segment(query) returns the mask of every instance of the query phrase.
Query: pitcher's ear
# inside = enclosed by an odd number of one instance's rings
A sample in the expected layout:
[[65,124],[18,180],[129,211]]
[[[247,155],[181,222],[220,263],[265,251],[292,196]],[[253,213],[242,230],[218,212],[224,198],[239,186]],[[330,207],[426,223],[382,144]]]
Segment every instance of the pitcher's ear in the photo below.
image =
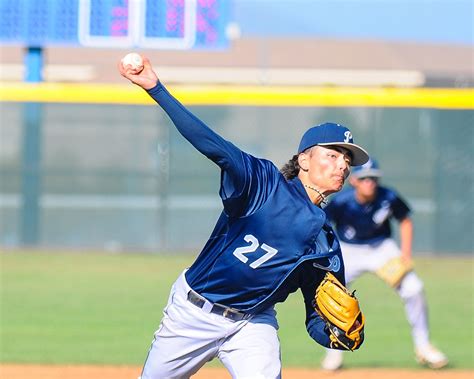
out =
[[302,171],[307,172],[309,169],[309,156],[308,154],[303,152],[304,153],[299,154],[298,158],[298,162],[299,166]]

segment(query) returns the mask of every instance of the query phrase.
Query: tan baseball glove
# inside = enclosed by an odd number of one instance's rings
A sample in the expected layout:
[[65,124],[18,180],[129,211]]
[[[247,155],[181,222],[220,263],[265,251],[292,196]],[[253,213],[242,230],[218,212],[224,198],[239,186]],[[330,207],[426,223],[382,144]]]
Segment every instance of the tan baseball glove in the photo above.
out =
[[405,275],[409,272],[413,270],[413,263],[408,264],[403,261],[400,257],[394,257],[388,261],[380,268],[376,271],[376,275],[382,279],[389,285],[394,288],[398,287],[401,281]]
[[342,350],[348,350],[352,351],[359,348],[364,339],[364,332],[365,318],[360,309],[358,301],[354,294],[349,292],[346,287],[339,282],[334,275],[328,272],[316,290],[315,297],[313,304],[316,311],[325,322],[330,334],[330,338],[331,342],[330,347]]

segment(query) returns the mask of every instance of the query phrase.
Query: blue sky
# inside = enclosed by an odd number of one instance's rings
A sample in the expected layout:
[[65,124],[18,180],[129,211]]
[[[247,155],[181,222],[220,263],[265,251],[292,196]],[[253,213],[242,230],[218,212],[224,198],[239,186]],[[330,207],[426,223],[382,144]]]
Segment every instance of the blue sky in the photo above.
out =
[[234,19],[240,24],[242,36],[304,36],[377,39],[401,41],[465,44],[473,44],[474,28],[473,24],[474,0],[234,0]]

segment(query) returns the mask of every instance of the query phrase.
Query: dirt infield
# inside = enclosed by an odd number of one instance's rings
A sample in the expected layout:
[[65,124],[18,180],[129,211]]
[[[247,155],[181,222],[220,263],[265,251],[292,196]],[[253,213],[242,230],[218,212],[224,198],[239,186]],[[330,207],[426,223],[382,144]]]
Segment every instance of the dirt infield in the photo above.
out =
[[[136,379],[140,373],[140,367],[132,366],[57,366],[35,365],[24,365],[2,364],[0,367],[0,378],[5,379],[97,379]],[[382,379],[472,379],[474,372],[467,370],[446,370],[442,371],[422,370],[382,369],[358,369],[342,370],[334,373],[317,370],[299,369],[283,369],[283,378],[289,379]],[[224,369],[218,368],[204,368],[191,378],[196,379],[229,379],[230,375]]]

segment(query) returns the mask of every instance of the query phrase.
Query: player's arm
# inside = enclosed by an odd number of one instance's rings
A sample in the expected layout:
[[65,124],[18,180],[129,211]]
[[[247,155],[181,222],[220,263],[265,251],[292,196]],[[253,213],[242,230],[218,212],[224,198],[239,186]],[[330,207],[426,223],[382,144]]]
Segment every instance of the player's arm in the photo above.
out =
[[120,62],[118,66],[120,74],[128,79],[133,83],[146,90],[151,97],[155,100],[168,115],[175,125],[178,131],[199,151],[218,164],[221,168],[226,169],[238,168],[242,163],[242,151],[224,139],[212,130],[186,108],[175,98],[171,95],[159,80],[148,58],[143,57],[143,69],[138,73],[129,66],[124,67]]
[[400,227],[400,237],[401,259],[406,263],[410,263],[412,258],[412,252],[413,230],[413,223],[411,217],[406,217],[401,220],[399,225]]
[[[262,187],[258,183],[269,183],[267,175],[272,175],[273,171],[257,160],[242,151],[234,145],[220,136],[212,130],[174,98],[162,84],[153,70],[150,61],[144,56],[143,70],[138,73],[129,66],[125,68],[119,63],[119,73],[133,83],[146,90],[151,97],[155,100],[168,115],[180,133],[199,151],[218,165],[222,170],[220,195],[224,202],[224,207],[228,213],[237,216],[256,208],[265,197],[265,192],[270,190],[270,186]],[[253,193],[259,194],[257,199],[249,194]]]
[[314,298],[314,292],[310,298],[309,298],[303,293],[305,300],[305,304],[306,318],[305,323],[307,331],[311,338],[321,345],[328,348],[330,347],[330,334],[326,327],[324,320],[318,315],[313,306],[312,302]]
[[413,224],[411,216],[411,210],[409,206],[405,200],[399,195],[394,191],[392,191],[393,197],[391,205],[393,213],[393,217],[399,222],[401,258],[404,263],[408,265],[411,263],[412,255],[413,228]]

